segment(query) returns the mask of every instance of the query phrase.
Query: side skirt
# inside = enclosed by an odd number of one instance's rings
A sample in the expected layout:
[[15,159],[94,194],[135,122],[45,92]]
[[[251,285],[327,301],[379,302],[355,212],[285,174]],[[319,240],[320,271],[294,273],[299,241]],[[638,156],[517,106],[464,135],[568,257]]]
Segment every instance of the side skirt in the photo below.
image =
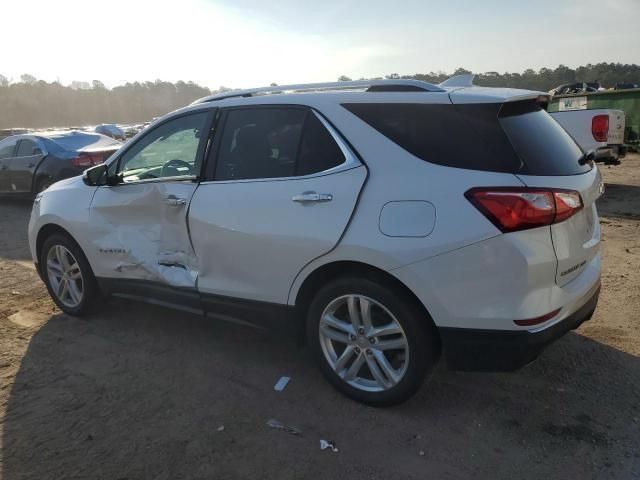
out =
[[119,279],[101,277],[97,279],[101,291],[107,295],[138,301],[206,316],[211,318],[261,329],[274,329],[280,331],[290,331],[296,334],[295,308],[291,306],[218,295],[200,293],[194,288],[174,287],[156,282],[141,280]]

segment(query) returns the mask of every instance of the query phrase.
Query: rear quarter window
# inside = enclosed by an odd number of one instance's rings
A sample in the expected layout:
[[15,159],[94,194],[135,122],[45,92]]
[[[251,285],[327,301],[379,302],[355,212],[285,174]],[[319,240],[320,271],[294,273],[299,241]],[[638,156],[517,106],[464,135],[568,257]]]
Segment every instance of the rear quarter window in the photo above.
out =
[[533,100],[509,104],[493,103],[460,105],[452,104],[419,104],[361,103],[343,104],[344,107],[395,143],[415,156],[430,163],[457,168],[517,174],[542,175],[569,175],[588,171],[591,167],[577,164],[582,152],[567,133]]

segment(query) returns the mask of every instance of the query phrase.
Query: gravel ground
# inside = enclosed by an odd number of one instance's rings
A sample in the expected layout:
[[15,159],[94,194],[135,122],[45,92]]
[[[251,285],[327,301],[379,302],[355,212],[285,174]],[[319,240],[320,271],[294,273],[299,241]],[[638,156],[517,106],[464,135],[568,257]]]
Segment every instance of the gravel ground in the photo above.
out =
[[[640,155],[629,155],[622,165],[602,168],[608,190],[599,204],[603,234],[603,291],[594,319],[549,347],[539,360],[514,374],[454,373],[440,366],[431,382],[408,403],[389,409],[375,409],[354,403],[332,390],[312,364],[305,349],[272,334],[135,303],[114,300],[89,319],[82,320],[62,315],[50,300],[28,257],[26,234],[30,203],[0,200],[0,478],[7,480],[81,478],[113,479],[338,478],[538,479],[599,478],[634,479],[640,477]],[[300,436],[270,428],[265,423],[273,418],[301,430]],[[275,392],[272,387],[282,374],[293,378],[283,392]],[[335,441],[339,451],[320,450],[320,439]]]

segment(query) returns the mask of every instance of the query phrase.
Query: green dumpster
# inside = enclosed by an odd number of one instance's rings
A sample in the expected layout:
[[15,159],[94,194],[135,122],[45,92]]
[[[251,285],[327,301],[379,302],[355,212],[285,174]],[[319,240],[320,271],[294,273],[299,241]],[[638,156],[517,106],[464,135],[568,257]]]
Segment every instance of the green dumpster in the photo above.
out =
[[624,111],[625,115],[625,144],[638,145],[640,137],[640,88],[635,89],[615,90],[609,90],[596,92],[561,95],[554,96],[549,105],[548,112],[554,112],[566,110],[587,109],[616,109]]

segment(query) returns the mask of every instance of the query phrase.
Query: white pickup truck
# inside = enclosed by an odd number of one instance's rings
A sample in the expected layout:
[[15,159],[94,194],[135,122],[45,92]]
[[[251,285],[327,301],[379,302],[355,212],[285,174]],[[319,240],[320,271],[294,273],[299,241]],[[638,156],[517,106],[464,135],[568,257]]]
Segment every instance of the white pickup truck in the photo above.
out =
[[571,99],[573,103],[581,98],[585,98],[584,108],[576,108],[573,104],[563,110],[563,103],[560,104],[560,111],[549,114],[573,137],[585,153],[593,152],[593,160],[602,161],[609,164],[620,164],[620,159],[626,155],[626,148],[624,144],[625,116],[623,110],[603,109],[586,109],[586,97],[575,97]]

